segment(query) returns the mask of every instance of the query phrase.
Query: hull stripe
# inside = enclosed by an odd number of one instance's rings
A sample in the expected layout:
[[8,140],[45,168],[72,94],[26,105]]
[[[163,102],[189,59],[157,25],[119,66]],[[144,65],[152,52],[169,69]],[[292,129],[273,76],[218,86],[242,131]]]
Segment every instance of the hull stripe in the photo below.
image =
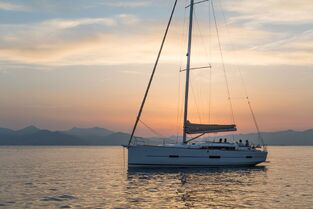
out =
[[137,163],[128,163],[129,166],[160,166],[177,167],[237,167],[250,166],[254,166],[259,163],[252,163],[240,164],[232,165],[234,164],[226,165],[191,165],[175,164],[153,164]]
[[[175,158],[203,158],[214,159],[214,157],[210,156],[180,156]],[[250,157],[251,156],[235,157],[226,157],[220,156],[220,158],[216,158],[216,159],[227,158],[234,158],[238,159],[239,158],[243,158],[245,159],[249,157],[249,158],[253,158],[255,159],[260,158],[264,159],[263,158],[261,155],[260,157],[256,156]],[[159,157],[162,158],[173,158],[169,156],[165,156],[151,155],[146,155],[146,157],[150,157],[155,158]]]

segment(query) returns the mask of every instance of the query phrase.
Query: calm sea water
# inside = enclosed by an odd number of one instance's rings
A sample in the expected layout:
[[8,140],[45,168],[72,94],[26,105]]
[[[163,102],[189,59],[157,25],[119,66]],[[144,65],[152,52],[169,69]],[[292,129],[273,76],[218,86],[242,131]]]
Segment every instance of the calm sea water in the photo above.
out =
[[146,169],[128,170],[125,165],[122,148],[118,147],[0,147],[0,208],[313,208],[313,147],[269,147],[269,162],[254,168],[202,169]]

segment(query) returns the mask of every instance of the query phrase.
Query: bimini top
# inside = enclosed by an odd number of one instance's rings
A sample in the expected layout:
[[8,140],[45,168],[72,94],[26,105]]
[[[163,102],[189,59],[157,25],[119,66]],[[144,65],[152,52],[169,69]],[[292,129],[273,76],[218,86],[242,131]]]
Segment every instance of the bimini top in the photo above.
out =
[[224,132],[233,131],[237,131],[236,125],[234,124],[228,125],[210,124],[194,124],[188,121],[187,121],[185,125],[185,132],[188,134],[196,134],[211,133]]

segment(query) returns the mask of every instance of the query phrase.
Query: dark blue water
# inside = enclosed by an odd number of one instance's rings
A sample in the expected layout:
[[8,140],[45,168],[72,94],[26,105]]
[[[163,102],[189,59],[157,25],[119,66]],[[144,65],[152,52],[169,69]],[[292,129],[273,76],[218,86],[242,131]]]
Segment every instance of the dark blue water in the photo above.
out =
[[125,165],[122,148],[118,147],[0,147],[0,208],[313,208],[313,147],[269,147],[269,162],[254,168],[200,169],[136,169],[128,170]]

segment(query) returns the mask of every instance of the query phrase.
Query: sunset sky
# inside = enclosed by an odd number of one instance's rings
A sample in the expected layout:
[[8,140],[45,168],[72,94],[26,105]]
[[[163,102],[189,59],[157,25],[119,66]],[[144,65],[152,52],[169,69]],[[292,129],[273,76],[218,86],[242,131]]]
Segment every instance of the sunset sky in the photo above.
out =
[[[17,129],[32,125],[47,129],[67,129],[73,127],[92,127],[97,126],[119,131],[130,132],[143,96],[174,1],[162,0],[52,0],[4,1],[0,0],[0,127]],[[240,77],[241,73],[257,118],[262,131],[272,131],[289,129],[302,130],[313,128],[313,0],[240,0],[214,0],[223,52],[237,124],[240,132],[255,132],[249,110],[244,99],[245,93]],[[178,5],[160,63],[143,116],[142,120],[164,135],[175,135],[181,124],[182,100],[184,84],[184,73],[179,73],[179,69],[185,67],[186,57],[186,18],[189,11],[184,9],[188,1],[179,0]],[[212,65],[211,74],[209,69],[193,71],[191,75],[192,89],[190,99],[190,120],[197,122],[208,122],[208,104],[211,104],[210,123],[229,123],[229,109],[212,13],[208,3],[195,6],[196,19],[194,26],[194,39],[192,61],[192,66]],[[141,125],[139,132],[149,134]],[[211,87],[211,97],[208,96]]]

